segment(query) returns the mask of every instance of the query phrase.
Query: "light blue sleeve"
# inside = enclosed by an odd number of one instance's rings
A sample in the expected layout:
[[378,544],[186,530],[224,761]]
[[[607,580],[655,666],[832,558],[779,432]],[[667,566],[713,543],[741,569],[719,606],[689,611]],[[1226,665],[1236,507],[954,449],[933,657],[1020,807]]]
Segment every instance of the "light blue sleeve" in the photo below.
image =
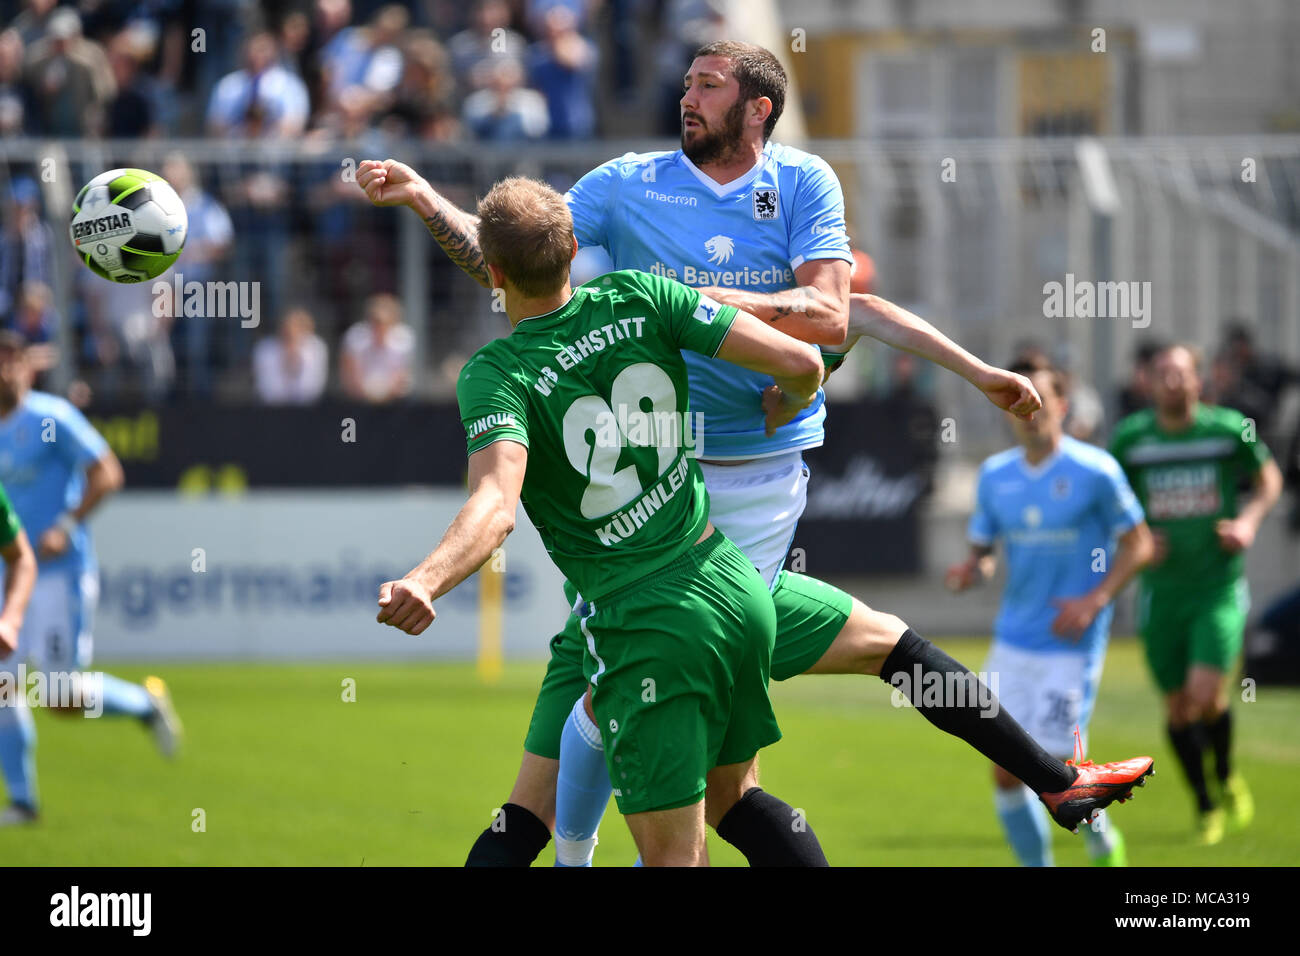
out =
[[977,545],[992,546],[1000,533],[994,512],[991,506],[991,490],[987,467],[981,467],[977,482],[975,509],[969,521],[967,535],[969,541]]
[[1099,489],[1097,504],[1101,517],[1115,534],[1124,534],[1145,519],[1144,512],[1121,467],[1115,459],[1103,452],[1104,457],[1098,485]]
[[604,247],[608,252],[608,215],[622,179],[621,158],[607,162],[586,174],[564,195],[573,217],[574,233],[580,247]]
[[797,269],[806,261],[821,259],[840,259],[852,262],[849,239],[846,230],[843,192],[837,177],[828,164],[818,157],[810,157],[800,168],[800,179],[789,214],[790,222],[789,254],[792,268]]
[[76,407],[65,401],[60,401],[53,410],[55,418],[55,447],[58,454],[75,468],[83,468],[100,459],[109,448],[108,444]]

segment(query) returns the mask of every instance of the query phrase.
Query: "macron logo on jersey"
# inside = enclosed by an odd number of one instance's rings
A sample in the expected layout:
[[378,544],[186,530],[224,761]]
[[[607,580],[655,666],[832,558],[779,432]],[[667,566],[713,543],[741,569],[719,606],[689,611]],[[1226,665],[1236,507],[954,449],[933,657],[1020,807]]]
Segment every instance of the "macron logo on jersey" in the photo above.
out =
[[493,413],[472,423],[469,430],[469,439],[473,441],[485,433],[498,427],[511,426],[517,426],[516,417],[510,413]]
[[704,324],[710,325],[716,316],[721,307],[720,303],[705,295],[701,295],[699,303],[693,314],[694,318]]

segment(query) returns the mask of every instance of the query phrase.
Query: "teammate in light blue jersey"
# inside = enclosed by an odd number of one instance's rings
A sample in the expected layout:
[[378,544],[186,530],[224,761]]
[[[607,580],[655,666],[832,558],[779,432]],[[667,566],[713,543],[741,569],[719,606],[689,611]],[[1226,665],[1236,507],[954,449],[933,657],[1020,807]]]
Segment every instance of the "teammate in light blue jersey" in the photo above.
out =
[[[683,80],[681,150],[615,159],[582,177],[567,196],[579,245],[602,244],[617,269],[640,269],[699,286],[704,320],[721,302],[749,313],[789,335],[820,347],[828,370],[862,334],[929,359],[965,377],[999,407],[1028,417],[1040,406],[1029,380],[980,361],[916,316],[873,295],[850,295],[851,261],[839,184],[826,162],[769,140],[784,105],[787,77],[775,55],[751,44],[720,42],[701,47]],[[765,404],[780,399],[770,380],[726,363],[688,357],[691,409],[705,418],[695,443],[715,525],[742,550],[769,584],[779,623],[770,676],[781,681],[805,673],[859,673],[895,684],[923,672],[972,674],[894,617],[816,579],[782,569],[798,520],[805,508],[808,474],[801,451],[822,443],[822,396],[806,412],[768,436],[763,427]],[[599,821],[611,794],[600,734],[583,700],[581,617],[574,613],[554,640],[511,798],[471,851],[469,865],[528,865],[547,843],[554,825],[558,865],[590,865]],[[1001,764],[1014,763],[1025,781],[1063,810],[1056,817],[1068,829],[1080,805],[1064,795],[1082,775],[1040,749],[1008,715],[984,713],[974,699],[956,693],[927,703],[916,693],[917,711]],[[482,285],[490,285],[473,217],[446,200],[409,166],[391,160],[361,162],[356,182],[378,206],[406,205],[416,212],[451,259]],[[754,865],[809,865],[826,859],[809,851],[811,829],[791,831],[790,808],[763,792],[751,775],[736,790],[710,798],[707,820]],[[1148,763],[1113,772],[1122,789],[1144,773]],[[577,611],[582,597],[569,593]]]
[[[992,573],[994,545],[1001,540],[1005,554],[1006,583],[986,670],[1002,702],[1045,750],[1062,756],[1076,749],[1073,732],[1079,730],[1077,759],[1082,759],[1106,649],[1115,596],[1153,554],[1153,543],[1141,508],[1118,463],[1107,452],[1064,435],[1062,426],[1068,407],[1060,373],[1050,369],[1028,370],[1043,399],[1043,408],[1033,421],[1010,420],[1020,446],[990,457],[979,470],[975,511],[969,523],[970,556],[948,571],[949,588],[963,590]],[[1051,866],[1052,857],[1047,816],[1021,781],[995,764],[995,803],[1005,833],[1020,862],[1028,866]],[[1104,816],[1084,830],[1089,855],[1097,865],[1126,865],[1123,837]]]
[[[67,698],[43,702],[57,711],[133,716],[152,730],[162,752],[169,757],[175,750],[179,729],[164,682],[153,676],[142,686],[105,674],[87,674],[92,654],[91,620],[98,592],[97,565],[89,531],[83,521],[100,502],[123,484],[121,467],[108,445],[74,406],[57,396],[31,390],[33,368],[24,342],[13,333],[0,333],[0,482],[8,490],[15,512],[36,543],[38,574],[15,652],[0,667],[24,691],[20,666],[29,663],[46,675],[45,687],[67,687]],[[39,803],[34,760],[36,733],[25,692],[0,707],[0,760],[11,805],[0,816],[0,826],[36,821]]]

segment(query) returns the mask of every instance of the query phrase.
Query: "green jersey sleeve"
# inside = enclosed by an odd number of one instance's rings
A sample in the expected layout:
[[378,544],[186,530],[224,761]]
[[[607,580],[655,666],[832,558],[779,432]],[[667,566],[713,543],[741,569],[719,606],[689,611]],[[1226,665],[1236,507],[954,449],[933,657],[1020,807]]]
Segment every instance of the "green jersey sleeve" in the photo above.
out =
[[520,384],[509,372],[505,371],[488,351],[490,343],[467,363],[458,378],[457,397],[463,425],[466,431],[467,451],[470,455],[499,440],[514,440],[528,447],[528,423],[526,402],[520,392]]
[[15,541],[22,529],[18,516],[11,503],[4,488],[0,485],[0,547],[6,547]]
[[1246,474],[1253,475],[1259,471],[1271,457],[1271,452],[1257,434],[1255,422],[1246,419],[1238,411],[1225,409],[1224,412],[1237,444],[1234,450],[1234,457],[1238,465]]
[[637,280],[653,302],[662,320],[666,322],[670,338],[678,347],[713,357],[725,338],[739,311],[735,307],[724,305],[692,288],[674,280],[646,273],[637,273]]

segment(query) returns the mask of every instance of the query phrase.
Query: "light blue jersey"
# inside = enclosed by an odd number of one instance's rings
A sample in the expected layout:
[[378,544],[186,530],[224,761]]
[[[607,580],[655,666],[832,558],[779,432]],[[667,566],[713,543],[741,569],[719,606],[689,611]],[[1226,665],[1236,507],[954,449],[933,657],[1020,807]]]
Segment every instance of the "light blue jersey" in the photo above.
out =
[[1052,634],[1052,624],[1059,611],[1053,600],[1079,597],[1091,591],[1109,572],[1117,537],[1143,521],[1143,512],[1118,463],[1106,451],[1065,436],[1057,452],[1037,466],[1029,466],[1020,447],[992,456],[982,464],[978,480],[976,509],[969,523],[968,535],[972,543],[991,546],[1001,538],[1006,552],[1007,581],[995,627],[995,639],[1015,647],[1042,652],[1081,652],[1098,658],[1104,653],[1112,614],[1110,605],[1103,609],[1078,641]]
[[[109,446],[72,403],[53,395],[30,390],[20,404],[6,417],[0,420],[0,482],[4,485],[33,545],[63,512],[76,507],[82,498],[86,467],[103,456]],[[78,574],[94,568],[95,560],[89,530],[80,525],[71,536],[70,549],[58,558],[38,562],[41,576],[51,572]]]
[[[727,185],[719,185],[702,172],[680,151],[629,154],[608,162],[583,176],[566,195],[580,247],[603,246],[617,269],[637,269],[672,278],[691,286],[720,286],[767,294],[796,286],[794,270],[807,261],[822,259],[853,261],[845,228],[842,190],[830,166],[814,155],[769,141],[756,168]],[[820,390],[814,403],[770,438],[765,435],[759,396],[772,379],[724,361],[684,351],[693,410],[703,415],[698,457],[716,459],[760,458],[818,446],[823,442],[824,397]]]

